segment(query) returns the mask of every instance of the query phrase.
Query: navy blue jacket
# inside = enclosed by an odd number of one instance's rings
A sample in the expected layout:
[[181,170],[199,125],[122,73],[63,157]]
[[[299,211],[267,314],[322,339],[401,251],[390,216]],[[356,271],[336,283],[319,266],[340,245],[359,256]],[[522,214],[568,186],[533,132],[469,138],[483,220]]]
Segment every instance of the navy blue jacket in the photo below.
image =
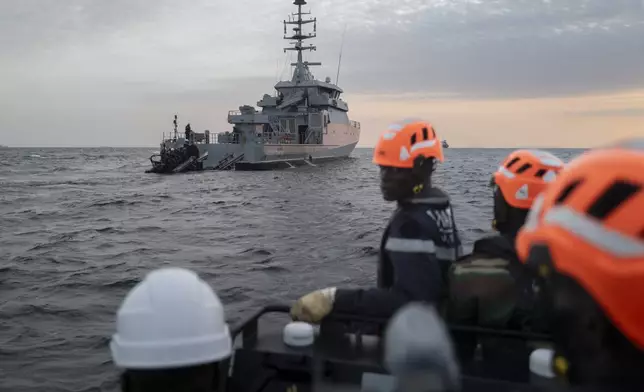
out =
[[420,301],[437,304],[448,297],[448,277],[451,263],[463,255],[462,247],[449,198],[444,192],[436,188],[430,188],[427,192],[416,198],[399,203],[384,233],[381,241],[378,274],[378,288],[364,289],[337,289],[333,312],[347,313],[366,316],[387,318],[393,315],[399,308],[412,301]]

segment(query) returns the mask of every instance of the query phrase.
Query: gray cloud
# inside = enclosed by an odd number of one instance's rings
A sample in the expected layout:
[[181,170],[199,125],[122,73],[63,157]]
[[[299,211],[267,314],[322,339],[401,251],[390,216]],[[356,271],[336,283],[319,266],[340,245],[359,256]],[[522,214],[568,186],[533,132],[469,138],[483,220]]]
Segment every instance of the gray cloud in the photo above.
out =
[[[282,19],[294,9],[290,0],[237,0],[230,2],[163,0],[0,0],[0,83],[5,94],[0,95],[0,135],[11,143],[27,143],[34,138],[49,143],[73,140],[85,144],[97,138],[88,133],[120,135],[121,140],[144,141],[167,124],[157,119],[166,111],[182,110],[193,116],[208,108],[199,121],[214,121],[224,127],[226,110],[259,100],[263,93],[270,93],[277,74],[288,77],[288,59],[281,53]],[[318,20],[318,50],[307,57],[325,64],[314,72],[318,78],[335,77],[342,30],[347,29],[339,84],[349,95],[359,93],[419,93],[447,98],[532,97],[589,93],[644,87],[644,9],[642,0],[355,0],[312,0],[308,3]],[[140,129],[135,137],[131,130],[133,123]],[[22,126],[23,134],[11,131]]]
[[561,95],[644,87],[644,12],[640,0],[608,1],[598,0],[549,2],[534,0],[508,0],[482,3],[472,7],[466,12],[428,12],[415,24],[404,30],[375,32],[368,36],[356,37],[352,45],[352,53],[346,55],[346,87],[374,92],[445,91],[472,97],[528,97]]
[[[334,74],[340,30],[345,24],[348,28],[341,77],[347,90],[365,92],[439,91],[474,96],[543,96],[639,87],[644,83],[644,10],[641,0],[485,0],[367,0],[350,2],[322,0],[309,2],[320,19],[319,51],[313,55],[326,63],[323,74]],[[275,61],[279,54],[280,21],[291,5],[285,1],[264,1],[260,10],[252,1],[238,1],[236,6],[212,6],[212,2],[198,1],[189,4],[168,0],[118,0],[108,1],[54,0],[20,0],[0,3],[0,46],[10,61],[20,61],[21,55],[39,53],[43,62],[58,62],[70,75],[136,81],[149,81],[181,72],[201,85],[199,78],[209,77],[208,69],[223,74],[223,78],[242,78],[273,73],[261,59]],[[232,75],[240,66],[245,72]],[[217,70],[217,63],[227,65]],[[210,35],[215,29],[220,35]]]
[[[641,0],[506,0],[464,1],[407,1],[394,4],[383,1],[364,2],[338,17],[326,9],[319,28],[318,51],[309,55],[316,60],[321,60],[326,66],[313,72],[319,77],[330,76],[335,77],[341,28],[347,26],[341,73],[341,85],[347,92],[374,93],[415,93],[463,98],[523,98],[606,92],[644,87],[644,8]],[[275,49],[276,37],[268,40]]]
[[80,42],[93,42],[99,44],[103,38],[137,24],[152,20],[168,4],[168,0],[122,0],[100,1],[66,0],[5,0],[0,3],[0,46],[7,57],[28,55],[44,51],[50,51]]

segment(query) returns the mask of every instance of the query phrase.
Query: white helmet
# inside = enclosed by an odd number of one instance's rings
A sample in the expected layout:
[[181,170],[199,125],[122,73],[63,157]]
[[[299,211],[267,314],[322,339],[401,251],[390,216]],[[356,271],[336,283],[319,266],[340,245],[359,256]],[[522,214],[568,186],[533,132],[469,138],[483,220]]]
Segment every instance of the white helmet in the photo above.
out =
[[117,333],[113,335],[110,345],[113,361],[118,367],[133,369],[156,369],[181,367],[215,362],[230,356],[232,343],[228,326],[225,322],[224,309],[219,299],[210,286],[200,279],[197,274],[187,269],[179,268],[161,268],[150,273],[128,293],[117,313]]
[[439,382],[444,387],[435,390],[460,390],[460,372],[448,330],[443,321],[433,306],[412,302],[401,308],[392,318],[389,322],[385,333],[384,362],[391,373],[398,377],[400,390],[417,390],[410,385],[426,385],[422,390],[428,390],[430,385],[438,386]]

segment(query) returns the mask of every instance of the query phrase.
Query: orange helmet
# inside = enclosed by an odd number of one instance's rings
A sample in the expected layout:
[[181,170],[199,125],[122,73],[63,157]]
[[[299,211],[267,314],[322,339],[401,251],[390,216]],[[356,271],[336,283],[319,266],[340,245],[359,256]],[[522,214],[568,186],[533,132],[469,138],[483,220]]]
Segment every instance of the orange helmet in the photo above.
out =
[[375,147],[373,161],[376,164],[381,166],[403,168],[413,168],[415,159],[420,156],[427,158],[436,158],[442,162],[444,160],[441,140],[437,136],[433,126],[429,123],[422,121],[412,121],[400,124],[394,124],[389,126],[388,130],[382,133]]
[[571,277],[587,291],[615,326],[635,345],[644,350],[644,138],[605,148],[590,151],[573,160],[543,194],[537,197],[524,225],[517,237],[516,248],[521,261],[533,263],[536,253],[535,246],[546,246],[550,254],[550,261],[559,274]]
[[516,150],[507,157],[497,171],[493,174],[492,181],[492,185],[498,186],[504,198],[509,205],[516,208],[529,210],[536,196],[545,190],[548,184],[554,180],[564,165],[563,161],[550,153],[542,150]]

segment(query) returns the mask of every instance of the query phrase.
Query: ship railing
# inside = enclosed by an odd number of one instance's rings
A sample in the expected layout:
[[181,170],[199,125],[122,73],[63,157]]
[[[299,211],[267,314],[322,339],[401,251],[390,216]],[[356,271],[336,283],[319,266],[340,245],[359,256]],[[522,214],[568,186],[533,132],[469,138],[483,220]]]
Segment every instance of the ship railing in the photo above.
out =
[[221,132],[219,133],[210,134],[210,144],[240,144],[240,134],[232,132]]
[[[228,132],[210,133],[212,132],[205,132],[203,133],[193,134],[192,141],[197,144],[239,144],[240,140],[240,136],[238,133]],[[173,134],[167,135],[164,134],[163,143],[168,142],[176,142],[179,138],[183,138],[185,136],[182,134],[178,135],[176,140]]]
[[[300,144],[300,140],[298,134],[284,132],[282,133],[271,133],[263,132],[257,134],[257,139],[259,143],[270,144],[282,144],[286,145],[295,144]],[[314,145],[324,143],[320,133],[316,132],[308,131],[303,144],[309,144]]]
[[[193,132],[190,139],[193,143],[198,144],[213,144],[217,143],[217,133],[211,133],[207,130],[201,133],[197,132]],[[169,142],[176,142],[180,139],[185,139],[185,133],[178,133],[171,132],[169,133],[163,133],[162,138],[162,144]]]
[[257,139],[260,143],[269,144],[295,144],[295,138],[293,134],[284,132],[261,132],[256,135]]
[[[216,133],[204,132],[193,139],[193,142],[200,144],[240,144],[240,134],[231,132],[222,132]],[[299,144],[299,139],[297,134],[286,132],[276,132],[261,132],[256,134],[256,140],[258,143],[273,144]],[[178,134],[176,140],[174,137],[174,133],[163,133],[163,143],[175,141],[180,138],[183,138],[183,134]],[[308,143],[312,132],[307,135],[305,143]]]
[[360,122],[355,121],[351,120],[349,121],[351,126],[356,128],[359,129],[360,129],[361,125]]
[[229,110],[227,118],[228,122],[230,123],[232,118],[237,116],[241,116],[242,114],[240,110]]
[[173,131],[169,133],[163,132],[162,137],[162,143],[166,143],[164,142],[169,141],[175,140],[180,137],[181,137],[177,131],[176,135]]

